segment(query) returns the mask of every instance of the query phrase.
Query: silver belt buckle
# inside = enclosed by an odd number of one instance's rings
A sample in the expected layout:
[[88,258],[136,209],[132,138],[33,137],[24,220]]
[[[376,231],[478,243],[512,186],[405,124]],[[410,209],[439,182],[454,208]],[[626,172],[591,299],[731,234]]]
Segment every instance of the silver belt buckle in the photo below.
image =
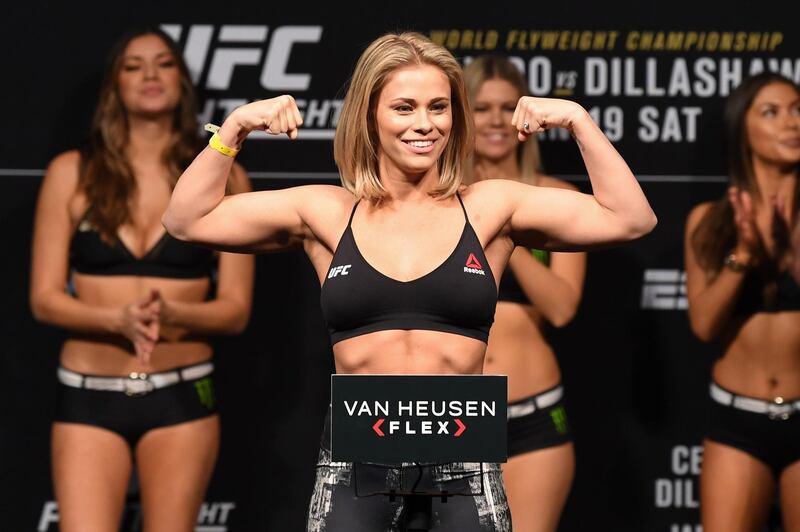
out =
[[776,397],[773,401],[769,403],[767,410],[769,418],[775,420],[787,420],[794,412],[792,404],[786,404],[784,399],[781,397]]
[[150,392],[154,389],[153,383],[148,379],[148,375],[144,373],[131,372],[128,378],[124,382],[125,394],[132,397],[144,395]]

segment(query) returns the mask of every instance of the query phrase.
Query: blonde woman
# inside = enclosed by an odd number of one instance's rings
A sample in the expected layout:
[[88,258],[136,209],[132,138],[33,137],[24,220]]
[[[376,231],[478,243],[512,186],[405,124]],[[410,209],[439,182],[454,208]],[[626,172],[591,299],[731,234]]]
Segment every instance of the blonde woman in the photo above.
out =
[[[198,156],[179,181],[163,221],[178,238],[231,249],[273,251],[302,247],[310,258],[322,286],[321,306],[330,332],[338,374],[481,374],[497,296],[496,284],[516,244],[546,249],[566,249],[634,239],[651,230],[656,218],[629,168],[581,107],[573,102],[522,97],[511,120],[522,140],[546,127],[568,127],[579,141],[594,187],[594,197],[556,188],[532,187],[511,181],[491,180],[461,186],[473,141],[473,125],[460,65],[447,50],[417,33],[387,34],[371,43],[359,59],[348,90],[334,141],[334,156],[345,186],[311,186],[225,197],[224,186],[233,158],[211,146]],[[323,437],[315,489],[310,504],[308,530],[328,532],[398,530],[406,516],[402,502],[379,497],[355,498],[352,480],[353,464],[331,463],[328,437]],[[435,464],[423,469],[427,480],[450,492],[477,491],[483,481],[483,494],[433,502],[433,517],[440,531],[507,531],[511,526],[499,468],[489,463],[480,479],[476,464]],[[223,151],[236,150],[253,129],[296,138],[302,121],[293,97],[287,95],[242,106],[227,118],[213,143]],[[397,474],[391,468],[358,464],[359,483],[371,481],[384,486]],[[347,266],[347,275],[328,275],[330,270]]]
[[[554,352],[545,338],[545,323],[560,327],[569,322],[577,310],[581,296],[586,260],[584,253],[565,253],[516,247],[499,282],[498,303],[485,357],[484,373],[508,375],[508,438],[509,460],[503,467],[503,475],[515,531],[552,531],[556,528],[574,476],[574,454],[564,403],[560,372]],[[518,100],[527,93],[524,81],[517,67],[507,57],[479,56],[465,68],[464,75],[475,123],[474,175],[471,180],[506,179],[537,186],[576,190],[571,184],[540,173],[538,144],[535,137],[521,143],[511,122]]]

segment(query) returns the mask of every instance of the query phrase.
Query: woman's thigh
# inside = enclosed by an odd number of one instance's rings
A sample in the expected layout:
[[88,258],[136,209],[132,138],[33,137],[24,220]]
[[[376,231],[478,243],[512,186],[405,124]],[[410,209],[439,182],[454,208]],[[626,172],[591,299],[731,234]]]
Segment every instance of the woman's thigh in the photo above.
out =
[[[780,488],[781,508],[783,519],[783,523],[785,532],[800,532],[800,461],[797,461],[785,468],[781,474],[780,483]],[[800,442],[795,442],[795,444],[800,446]]]
[[56,497],[59,509],[60,531],[65,532],[77,531],[84,532],[105,532],[118,529],[124,506],[131,470],[131,453],[127,442],[118,434],[106,429],[91,425],[57,422],[52,426],[51,443],[53,477]]
[[219,416],[213,415],[204,418],[150,430],[141,437],[136,448],[136,456],[140,487],[144,527],[145,532],[170,532],[193,531],[196,525],[198,513],[214,468],[219,448]]
[[709,440],[704,441],[704,455],[701,476],[701,513],[704,532],[750,532],[764,526],[773,500],[775,480],[769,467],[764,463],[741,449]]
[[513,457],[503,466],[503,473],[507,495],[513,518],[514,532],[552,531],[556,529],[573,480],[575,465],[574,452],[572,442],[557,446],[541,449]]

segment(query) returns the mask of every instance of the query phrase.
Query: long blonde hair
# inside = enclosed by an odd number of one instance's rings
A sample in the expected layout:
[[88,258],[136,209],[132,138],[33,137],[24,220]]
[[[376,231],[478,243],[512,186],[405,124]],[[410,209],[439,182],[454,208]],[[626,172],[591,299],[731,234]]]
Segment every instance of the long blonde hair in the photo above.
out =
[[461,185],[462,178],[473,143],[473,123],[460,65],[448,50],[434,43],[421,34],[412,32],[386,34],[372,42],[360,57],[354,71],[344,102],[334,139],[334,158],[339,169],[342,185],[359,199],[380,202],[388,194],[380,180],[378,165],[379,138],[375,123],[375,111],[379,94],[394,71],[405,66],[414,65],[431,65],[440,69],[448,78],[451,90],[451,105],[453,124],[449,140],[438,162],[439,183],[431,195],[438,198],[446,198],[454,195]]
[[[524,79],[518,68],[506,57],[495,55],[484,55],[476,58],[464,69],[464,77],[470,104],[474,106],[475,99],[483,83],[492,79],[500,79],[508,82],[517,89],[520,97],[528,95]],[[536,136],[532,136],[527,141],[518,145],[517,150],[517,162],[520,169],[520,180],[529,184],[537,184],[542,171],[539,147]],[[474,166],[470,164],[464,180],[468,183],[475,182]]]

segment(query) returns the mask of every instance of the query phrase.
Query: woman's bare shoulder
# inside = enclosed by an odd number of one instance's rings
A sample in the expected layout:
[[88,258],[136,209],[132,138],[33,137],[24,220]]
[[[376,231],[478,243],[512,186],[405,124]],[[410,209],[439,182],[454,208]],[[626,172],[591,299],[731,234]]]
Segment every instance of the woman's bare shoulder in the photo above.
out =
[[459,191],[469,212],[481,217],[488,217],[500,223],[505,223],[511,213],[516,200],[522,193],[530,191],[534,188],[517,181],[502,179],[488,179],[471,184]]
[[72,195],[76,192],[79,179],[80,163],[80,153],[76,150],[71,150],[62,153],[54,157],[50,162],[45,172],[44,179],[42,184],[43,188],[65,196]]
[[336,223],[341,218],[349,216],[356,201],[354,195],[342,187],[336,185],[314,184],[295,187],[298,195],[297,201],[301,208],[306,214],[305,219],[314,218],[330,223]]
[[302,190],[302,194],[315,201],[330,203],[332,205],[340,205],[348,207],[352,207],[356,200],[353,194],[342,187],[337,185],[317,184],[305,185],[298,187],[298,190]]
[[707,201],[697,205],[692,208],[687,217],[686,222],[687,227],[691,228],[697,225],[704,216],[705,216],[715,203],[714,201]]
[[464,186],[459,192],[465,197],[472,196],[476,198],[483,198],[488,196],[501,195],[506,194],[515,187],[522,185],[520,182],[503,179],[486,179]]
[[80,159],[80,154],[78,150],[69,150],[56,155],[49,163],[46,171],[46,175],[56,174],[62,177],[73,177],[77,179],[79,171]]
[[537,188],[521,181],[508,179],[488,179],[486,180],[478,181],[462,189],[461,193],[465,198],[470,197],[470,200],[482,203],[487,202],[495,202],[518,197],[519,194],[525,194],[533,192]]

